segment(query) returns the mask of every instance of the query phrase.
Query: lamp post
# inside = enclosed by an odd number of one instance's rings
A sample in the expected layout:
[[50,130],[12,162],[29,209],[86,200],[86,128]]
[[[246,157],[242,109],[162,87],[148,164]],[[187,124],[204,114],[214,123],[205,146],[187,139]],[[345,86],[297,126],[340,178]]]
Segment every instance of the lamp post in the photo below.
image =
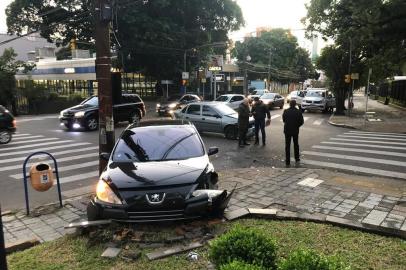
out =
[[248,63],[249,61],[250,63],[251,59],[250,55],[247,55],[245,59],[244,66],[245,67],[244,74],[244,94],[247,95],[248,95],[248,80],[247,75]]

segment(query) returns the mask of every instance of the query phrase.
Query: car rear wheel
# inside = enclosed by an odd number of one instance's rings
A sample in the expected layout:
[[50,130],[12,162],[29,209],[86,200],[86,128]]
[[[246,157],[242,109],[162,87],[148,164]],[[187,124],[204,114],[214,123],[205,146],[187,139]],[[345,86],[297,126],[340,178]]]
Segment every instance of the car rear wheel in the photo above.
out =
[[233,140],[237,139],[238,135],[238,128],[235,126],[227,126],[225,129],[224,133],[226,138],[232,140]]
[[6,144],[10,142],[12,138],[12,133],[7,130],[4,130],[0,131],[0,144]]
[[92,131],[97,129],[98,127],[98,123],[97,119],[93,117],[89,117],[86,121],[86,129]]

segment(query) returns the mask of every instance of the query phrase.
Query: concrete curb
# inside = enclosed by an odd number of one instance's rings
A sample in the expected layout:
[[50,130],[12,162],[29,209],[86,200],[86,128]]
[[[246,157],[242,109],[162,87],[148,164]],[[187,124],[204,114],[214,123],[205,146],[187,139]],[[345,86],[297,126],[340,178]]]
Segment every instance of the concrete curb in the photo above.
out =
[[[228,221],[232,221],[243,217],[254,218],[260,218],[280,220],[292,220],[310,222],[329,224],[346,228],[387,236],[398,237],[402,239],[406,239],[406,231],[397,229],[384,227],[370,224],[363,223],[346,219],[339,217],[317,213],[302,213],[290,211],[275,209],[263,209],[243,208],[239,208],[241,209],[234,210],[232,215],[227,216],[227,212],[225,216]],[[236,214],[239,213],[240,215]]]
[[356,127],[344,124],[342,124],[336,123],[331,120],[334,116],[334,112],[330,117],[328,121],[329,124],[335,126],[344,128],[357,129]]

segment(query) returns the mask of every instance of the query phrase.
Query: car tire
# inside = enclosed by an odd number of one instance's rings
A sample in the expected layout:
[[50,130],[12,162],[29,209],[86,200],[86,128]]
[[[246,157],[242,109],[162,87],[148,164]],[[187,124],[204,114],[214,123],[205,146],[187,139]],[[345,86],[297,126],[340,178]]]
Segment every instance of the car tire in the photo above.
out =
[[6,130],[1,130],[0,133],[0,144],[6,144],[10,142],[12,138],[12,133],[10,131]]
[[138,124],[140,122],[141,118],[140,114],[138,112],[134,112],[131,116],[129,120],[128,120],[130,124]]
[[237,139],[238,135],[238,130],[237,126],[233,126],[229,125],[231,126],[227,126],[224,131],[225,137],[230,140],[234,140]]
[[329,108],[328,110],[328,107],[326,107],[322,110],[322,114],[323,112],[324,114],[328,112]]
[[93,131],[98,129],[98,122],[96,118],[94,117],[90,117],[85,120],[86,125],[85,128],[90,131]]

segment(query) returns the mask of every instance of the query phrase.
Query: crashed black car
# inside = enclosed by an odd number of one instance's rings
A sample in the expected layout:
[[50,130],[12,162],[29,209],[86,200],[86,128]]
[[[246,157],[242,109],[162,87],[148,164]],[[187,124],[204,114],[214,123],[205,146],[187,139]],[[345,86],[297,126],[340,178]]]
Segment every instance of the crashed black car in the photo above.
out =
[[147,222],[185,220],[205,216],[222,214],[232,194],[224,190],[217,190],[218,177],[208,156],[218,153],[218,148],[212,147],[207,151],[195,127],[191,123],[180,120],[157,120],[143,122],[138,126],[130,126],[122,133],[115,146],[112,153],[101,153],[102,158],[108,159],[108,164],[101,176],[97,185],[96,194],[87,207],[88,220],[110,219],[131,222]]
[[193,94],[186,94],[182,96],[177,95],[171,96],[165,101],[167,102],[159,103],[156,106],[156,111],[158,114],[158,116],[164,116],[171,115],[174,111],[182,108],[188,104],[194,102],[200,102],[201,100],[202,99],[198,96]]

